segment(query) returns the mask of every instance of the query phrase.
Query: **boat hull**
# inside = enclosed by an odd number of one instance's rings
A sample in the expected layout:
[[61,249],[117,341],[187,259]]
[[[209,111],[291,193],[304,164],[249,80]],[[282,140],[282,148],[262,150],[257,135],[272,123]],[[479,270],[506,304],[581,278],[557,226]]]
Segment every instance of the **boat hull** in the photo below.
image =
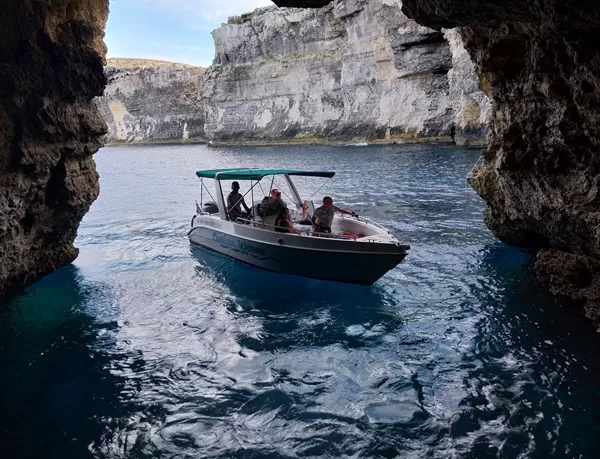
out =
[[311,278],[367,285],[371,285],[405,258],[406,253],[401,247],[394,244],[372,244],[349,241],[333,241],[322,238],[310,238],[261,230],[244,225],[239,225],[214,219],[206,225],[196,225],[189,231],[189,239],[193,244],[224,255],[256,267],[271,271]]

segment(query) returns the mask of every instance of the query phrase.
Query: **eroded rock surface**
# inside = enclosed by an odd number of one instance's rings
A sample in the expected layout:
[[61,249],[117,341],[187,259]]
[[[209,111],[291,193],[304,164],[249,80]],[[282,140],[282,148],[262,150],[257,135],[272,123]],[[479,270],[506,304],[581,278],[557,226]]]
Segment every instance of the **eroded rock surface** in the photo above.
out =
[[457,145],[468,146],[483,146],[487,144],[489,130],[488,126],[491,116],[492,105],[488,96],[480,89],[475,66],[464,46],[460,35],[457,29],[444,30],[444,35],[450,46],[452,53],[452,66],[448,73],[449,90],[455,116],[455,125],[454,139]]
[[600,326],[600,260],[554,249],[542,249],[537,255],[536,268],[540,282],[549,288],[554,295],[572,300],[581,305],[586,316],[594,322],[596,326]]
[[441,32],[418,25],[401,13],[401,2],[394,0],[337,0],[324,8],[315,10],[264,8],[233,19],[213,32],[216,48],[216,60],[208,70],[204,84],[207,138],[217,141],[277,140],[286,139],[303,142],[321,139],[365,140],[386,142],[425,139],[451,140],[455,133],[459,144],[477,145],[485,143],[490,102],[478,88],[474,68],[458,37],[449,32],[450,41]]
[[78,253],[73,244],[79,223],[98,194],[98,177],[92,155],[101,145],[99,138],[106,132],[106,126],[92,102],[93,97],[101,95],[106,81],[103,72],[104,43],[103,32],[108,13],[108,0],[8,0],[2,4],[0,44],[0,297],[72,261]]
[[190,140],[204,140],[204,109],[201,101],[202,81],[206,69],[189,65],[159,61],[136,59],[109,59],[105,71],[108,83],[103,96],[96,99],[96,103],[108,126],[108,132],[105,139],[108,142],[140,142]]

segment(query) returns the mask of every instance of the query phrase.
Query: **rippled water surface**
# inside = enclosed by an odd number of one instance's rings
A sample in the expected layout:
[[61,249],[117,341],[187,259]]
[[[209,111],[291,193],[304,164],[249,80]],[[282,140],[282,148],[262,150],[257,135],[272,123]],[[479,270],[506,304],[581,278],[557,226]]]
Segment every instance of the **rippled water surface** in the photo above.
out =
[[[81,225],[78,239],[79,259],[28,289],[26,293],[0,309],[0,456],[8,458],[365,457],[439,458],[462,457],[596,457],[600,414],[598,338],[579,316],[551,300],[535,283],[530,254],[497,242],[482,223],[483,202],[465,185],[464,178],[479,156],[477,151],[438,146],[261,148],[218,149],[201,146],[106,147],[95,156],[101,177],[101,195]],[[190,247],[186,234],[199,192],[197,169],[236,166],[332,169],[339,173],[327,189],[342,207],[349,207],[388,226],[411,250],[406,260],[370,288],[272,274]]]

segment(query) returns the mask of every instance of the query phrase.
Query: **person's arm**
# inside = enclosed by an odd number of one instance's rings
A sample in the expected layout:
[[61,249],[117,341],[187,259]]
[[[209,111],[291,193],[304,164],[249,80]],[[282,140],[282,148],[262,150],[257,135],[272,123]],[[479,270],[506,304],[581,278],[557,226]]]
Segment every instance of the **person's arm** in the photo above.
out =
[[291,217],[289,213],[287,213],[287,214],[284,221],[285,222],[289,232],[292,234],[299,234],[297,230],[295,229],[291,220]]
[[353,211],[348,210],[335,206],[337,207],[335,207],[337,211],[343,214],[351,215],[353,216],[357,214]]
[[241,200],[242,205],[245,209],[248,214],[251,214],[251,209],[246,205],[244,197],[242,197],[242,202]]

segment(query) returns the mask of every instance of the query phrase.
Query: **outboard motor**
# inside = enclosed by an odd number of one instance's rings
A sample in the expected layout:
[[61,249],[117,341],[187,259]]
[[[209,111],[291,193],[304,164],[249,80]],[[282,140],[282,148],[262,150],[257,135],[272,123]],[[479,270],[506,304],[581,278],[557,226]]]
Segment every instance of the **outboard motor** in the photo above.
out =
[[219,213],[219,209],[216,203],[210,201],[205,203],[204,203],[202,207],[202,212],[212,214]]

